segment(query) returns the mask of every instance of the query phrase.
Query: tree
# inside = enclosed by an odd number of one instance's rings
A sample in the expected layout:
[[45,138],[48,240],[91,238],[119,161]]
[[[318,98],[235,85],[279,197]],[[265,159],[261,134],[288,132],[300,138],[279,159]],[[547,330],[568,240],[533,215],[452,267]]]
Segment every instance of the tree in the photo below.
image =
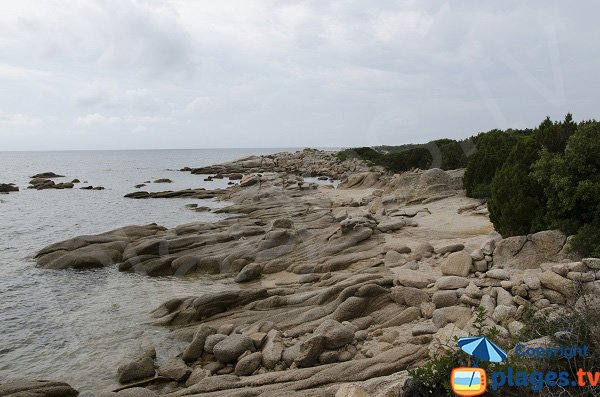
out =
[[572,247],[583,255],[600,255],[600,123],[594,121],[581,123],[577,127],[576,132],[568,139],[564,153],[553,153],[546,149],[542,153],[539,160],[534,164],[532,176],[543,188],[547,206],[546,221],[550,227],[557,227],[569,234],[576,234]]
[[535,133],[536,139],[541,145],[545,149],[552,153],[563,153],[565,149],[568,140],[575,132],[577,128],[577,124],[573,120],[571,113],[567,113],[563,122],[552,122],[548,116],[539,126]]
[[502,166],[495,175],[491,187],[491,198],[488,203],[490,218],[498,232],[505,236],[521,235],[543,230],[545,225],[544,220],[545,201],[543,189],[530,175],[530,168],[539,157],[540,145],[531,137],[524,137],[519,140]]
[[516,135],[499,130],[493,130],[486,133],[483,133],[474,138],[477,150],[470,158],[466,169],[463,181],[468,197],[485,198],[491,197],[491,184],[496,172],[504,163],[518,139]]

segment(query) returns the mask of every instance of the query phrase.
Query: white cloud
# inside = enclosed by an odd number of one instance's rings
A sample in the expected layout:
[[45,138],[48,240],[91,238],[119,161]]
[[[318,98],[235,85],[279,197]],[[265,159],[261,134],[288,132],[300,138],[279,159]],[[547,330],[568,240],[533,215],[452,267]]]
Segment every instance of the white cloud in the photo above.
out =
[[157,97],[152,91],[146,88],[136,89],[120,89],[114,86],[110,87],[105,84],[95,82],[80,89],[75,95],[75,101],[78,105],[90,107],[118,108],[136,111],[150,112],[158,110],[165,106],[162,100]]
[[[385,1],[370,5],[358,1],[200,0],[57,0],[50,2],[23,0],[0,2],[0,98],[1,148],[45,148],[46,143],[75,145],[68,137],[79,133],[76,144],[83,148],[111,148],[117,133],[144,134],[143,147],[300,146],[334,146],[405,143],[444,136],[463,137],[477,131],[519,125],[535,125],[548,114],[556,118],[571,110],[577,118],[597,117],[600,82],[595,78],[600,61],[592,56],[600,49],[600,30],[594,18],[600,6],[589,0],[574,5],[556,1],[477,3],[460,0],[451,2]],[[35,141],[8,139],[6,131],[38,131]]]
[[0,123],[11,126],[18,127],[29,127],[38,126],[41,124],[41,120],[37,118],[27,115],[19,113],[9,113],[0,111]]
[[217,101],[211,98],[207,97],[196,97],[182,110],[186,113],[194,114],[206,112],[216,109],[218,106]]

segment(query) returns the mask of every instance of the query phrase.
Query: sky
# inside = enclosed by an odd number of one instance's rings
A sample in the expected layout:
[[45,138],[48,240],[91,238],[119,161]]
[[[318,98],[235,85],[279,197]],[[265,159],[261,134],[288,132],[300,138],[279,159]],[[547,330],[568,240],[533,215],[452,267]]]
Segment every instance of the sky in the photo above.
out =
[[0,2],[0,150],[34,150],[283,147],[344,147],[419,143],[442,137],[463,138],[489,129],[534,127],[547,116],[560,120],[570,111],[576,120],[598,118],[600,98],[600,26],[597,22],[600,4],[592,1],[379,1],[170,0],[22,0]]

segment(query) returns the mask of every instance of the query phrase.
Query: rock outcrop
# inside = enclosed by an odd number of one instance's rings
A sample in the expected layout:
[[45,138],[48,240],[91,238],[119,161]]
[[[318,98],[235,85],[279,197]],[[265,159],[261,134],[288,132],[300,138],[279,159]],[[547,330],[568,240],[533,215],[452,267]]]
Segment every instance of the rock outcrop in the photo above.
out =
[[19,191],[19,188],[12,183],[4,184],[6,183],[0,183],[0,193],[4,193],[17,192]]
[[188,171],[194,174],[215,174],[218,178],[227,177],[231,180],[241,180],[244,174],[266,173],[270,172],[294,174],[313,177],[322,176],[339,179],[352,172],[365,171],[369,168],[365,162],[353,159],[341,161],[337,158],[336,152],[311,149],[305,149],[292,153],[284,152],[271,155],[257,156],[251,156],[230,162],[206,167],[193,168],[185,167],[181,171]]
[[[391,176],[359,166],[355,173],[329,153],[307,151],[289,155],[257,156],[222,165],[191,170],[241,181],[228,189],[210,191],[199,189],[157,193],[135,192],[130,198],[215,197],[230,204],[213,212],[231,216],[215,223],[191,223],[168,229],[157,225],[131,226],[98,235],[78,237],[48,246],[36,254],[38,266],[55,269],[118,265],[119,271],[140,273],[151,277],[196,274],[203,277],[224,274],[236,278],[228,290],[170,299],[151,312],[157,324],[169,327],[177,343],[166,357],[160,357],[157,377],[155,357],[145,356],[123,365],[117,374],[123,383],[143,381],[144,387],[173,397],[194,396],[273,396],[402,395],[407,376],[404,370],[424,363],[452,343],[454,337],[473,334],[477,306],[486,309],[486,324],[497,327],[501,338],[517,335],[523,327],[523,316],[530,307],[538,313],[556,313],[566,306],[582,305],[600,295],[600,259],[567,258],[567,237],[553,231],[501,239],[484,215],[481,202],[464,197],[461,188],[462,171],[426,170]],[[338,190],[304,182],[302,177],[278,171],[346,177]],[[331,162],[338,165],[329,173],[319,167],[332,167]]]
[[0,382],[0,396],[7,397],[54,397],[58,396],[65,397],[75,397],[79,395],[79,392],[66,383],[62,382],[43,380],[26,380],[4,381],[4,380]]

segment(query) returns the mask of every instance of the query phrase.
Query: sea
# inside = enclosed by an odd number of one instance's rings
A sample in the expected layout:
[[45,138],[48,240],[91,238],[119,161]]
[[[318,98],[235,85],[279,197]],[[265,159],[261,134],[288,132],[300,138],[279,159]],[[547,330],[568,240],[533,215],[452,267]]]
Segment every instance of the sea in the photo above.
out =
[[[49,244],[84,234],[96,234],[123,226],[156,223],[168,227],[193,222],[214,222],[226,216],[207,212],[196,212],[186,208],[186,203],[217,208],[227,203],[186,198],[137,200],[124,198],[125,194],[138,190],[157,191],[202,187],[207,188],[227,187],[227,179],[204,182],[204,176],[178,171],[185,166],[195,167],[224,162],[255,154],[269,154],[291,149],[200,149],[194,150],[79,151],[0,152],[0,183],[14,183],[21,189],[18,193],[0,194],[0,381],[20,378],[61,380],[69,383],[81,392],[96,392],[117,388],[116,370],[119,364],[128,359],[150,344],[155,344],[160,360],[178,353],[182,346],[169,338],[169,329],[151,324],[153,319],[149,313],[163,302],[177,296],[200,295],[207,292],[239,288],[229,279],[215,280],[198,276],[153,278],[133,273],[120,273],[115,266],[94,270],[46,270],[36,268],[34,257],[37,251]],[[50,171],[64,176],[55,182],[82,181],[72,189],[27,190],[31,175]],[[141,189],[135,189],[133,185],[168,177],[173,183],[162,184],[150,183]],[[106,190],[82,190],[78,188],[89,185],[103,186]]]

